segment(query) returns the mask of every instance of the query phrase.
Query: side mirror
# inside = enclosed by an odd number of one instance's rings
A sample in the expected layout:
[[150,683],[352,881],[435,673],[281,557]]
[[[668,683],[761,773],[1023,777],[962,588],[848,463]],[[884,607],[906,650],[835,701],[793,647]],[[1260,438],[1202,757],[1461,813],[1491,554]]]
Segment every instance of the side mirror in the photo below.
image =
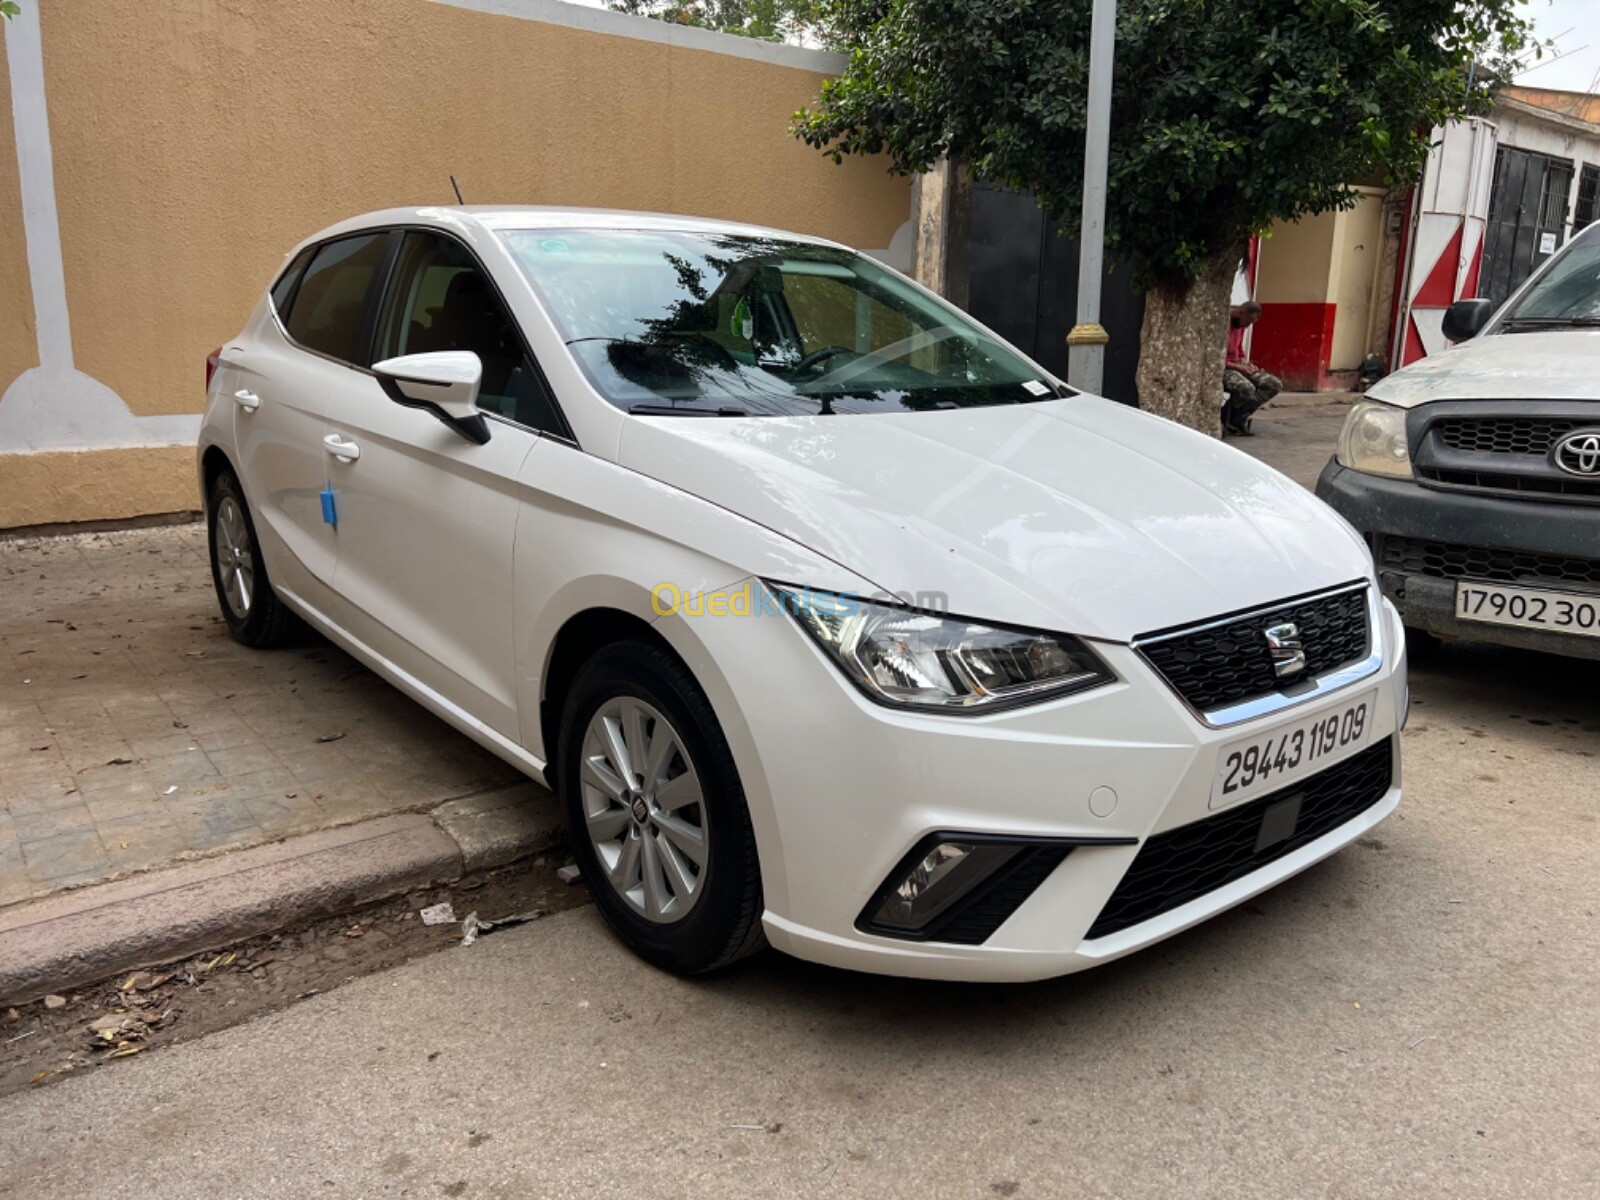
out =
[[380,385],[391,400],[401,405],[429,412],[467,439],[478,444],[485,444],[491,437],[488,424],[476,406],[483,367],[477,355],[469,351],[439,351],[402,356],[375,363],[372,369]]
[[1463,342],[1476,336],[1488,322],[1494,311],[1493,301],[1479,298],[1459,300],[1450,305],[1444,313],[1441,328],[1445,337],[1453,342]]

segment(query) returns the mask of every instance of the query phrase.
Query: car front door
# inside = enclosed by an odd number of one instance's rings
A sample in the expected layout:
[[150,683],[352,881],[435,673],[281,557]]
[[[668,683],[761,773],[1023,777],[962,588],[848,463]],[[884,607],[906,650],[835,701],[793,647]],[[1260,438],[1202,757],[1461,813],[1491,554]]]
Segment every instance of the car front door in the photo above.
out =
[[333,581],[350,633],[423,685],[512,741],[520,741],[514,668],[512,556],[521,501],[515,480],[539,438],[540,423],[551,410],[548,395],[502,298],[483,269],[463,244],[442,235],[415,230],[406,232],[377,318],[371,361],[446,349],[473,351],[484,366],[478,406],[493,418],[487,443],[472,442],[426,411],[393,403],[370,376],[363,387],[339,392],[328,415],[329,472],[337,509],[339,554]]
[[384,255],[386,233],[376,232],[331,240],[302,253],[273,289],[272,304],[278,320],[265,323],[258,336],[226,345],[221,352],[222,391],[234,401],[235,440],[241,477],[276,586],[319,610],[327,604],[337,553],[336,533],[325,517],[321,496],[326,483],[325,420],[335,393],[365,375],[354,363],[370,292]]

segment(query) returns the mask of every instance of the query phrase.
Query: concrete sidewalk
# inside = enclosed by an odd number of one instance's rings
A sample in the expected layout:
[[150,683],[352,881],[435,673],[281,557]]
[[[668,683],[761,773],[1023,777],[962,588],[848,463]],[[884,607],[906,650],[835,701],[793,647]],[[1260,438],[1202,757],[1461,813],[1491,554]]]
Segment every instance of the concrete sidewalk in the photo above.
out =
[[288,651],[252,652],[231,641],[218,615],[206,557],[204,526],[191,525],[0,542],[0,996],[14,1001],[179,956],[301,919],[512,861],[560,839],[559,808],[546,790],[484,751],[319,637]]
[[320,638],[290,651],[253,652],[231,641],[220,618],[207,564],[204,525],[0,542],[0,906],[188,859],[399,812],[424,812],[444,802],[522,784],[535,786]]

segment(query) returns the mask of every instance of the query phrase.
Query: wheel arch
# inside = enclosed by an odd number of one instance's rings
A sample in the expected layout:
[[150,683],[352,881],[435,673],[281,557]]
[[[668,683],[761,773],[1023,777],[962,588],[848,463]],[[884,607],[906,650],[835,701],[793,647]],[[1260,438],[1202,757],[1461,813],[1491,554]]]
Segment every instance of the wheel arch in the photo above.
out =
[[217,477],[225,471],[232,473],[238,479],[238,472],[229,456],[219,445],[211,444],[202,449],[199,459],[199,469],[201,489],[202,511],[208,510],[211,490]]

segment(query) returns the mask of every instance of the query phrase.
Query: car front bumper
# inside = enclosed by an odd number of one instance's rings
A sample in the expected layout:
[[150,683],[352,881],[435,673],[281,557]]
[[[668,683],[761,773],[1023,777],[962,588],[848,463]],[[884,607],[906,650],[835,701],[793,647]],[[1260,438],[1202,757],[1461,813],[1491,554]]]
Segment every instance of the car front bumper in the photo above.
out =
[[[1600,639],[1456,619],[1456,578],[1493,578],[1470,569],[1446,576],[1409,568],[1400,555],[1385,553],[1385,541],[1396,539],[1442,547],[1513,551],[1528,556],[1593,562],[1600,559],[1595,508],[1466,494],[1424,487],[1412,481],[1370,475],[1347,469],[1331,459],[1319,478],[1315,493],[1351,523],[1372,546],[1383,593],[1399,609],[1405,625],[1441,636],[1600,660]],[[1532,576],[1522,580],[1531,586],[1585,592],[1596,591],[1593,585]]]
[[[1029,980],[1056,976],[1107,962],[1171,936],[1278,883],[1356,839],[1392,812],[1400,799],[1399,729],[1406,705],[1403,633],[1393,608],[1381,604],[1375,634],[1384,652],[1375,673],[1315,700],[1250,721],[1212,729],[1195,716],[1131,647],[1094,643],[1119,678],[1116,683],[1057,701],[976,719],[896,711],[869,701],[852,687],[786,614],[709,618],[665,617],[660,625],[707,687],[739,766],[761,854],[766,934],[774,946],[799,957],[841,967],[905,976],[969,980]],[[1148,839],[1212,818],[1211,786],[1224,745],[1336,706],[1368,690],[1377,692],[1369,747],[1390,745],[1389,785],[1347,821],[1240,877],[1103,937],[1089,933]],[[912,848],[934,833],[968,833],[1023,841],[1065,839],[1098,843],[1076,846],[980,945],[908,940],[859,928],[864,909]]]

